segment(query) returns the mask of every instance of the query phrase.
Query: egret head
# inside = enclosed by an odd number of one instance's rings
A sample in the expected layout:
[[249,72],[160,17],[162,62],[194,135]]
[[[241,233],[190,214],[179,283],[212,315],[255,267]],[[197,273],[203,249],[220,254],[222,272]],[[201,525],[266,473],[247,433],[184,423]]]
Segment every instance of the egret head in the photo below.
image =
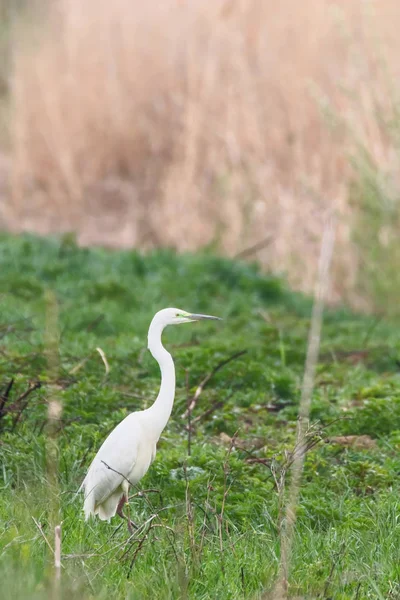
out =
[[176,308],[167,308],[157,312],[153,320],[155,321],[163,327],[168,325],[172,325],[186,323],[203,320],[222,320],[218,317],[201,314],[192,313]]
[[158,361],[157,354],[159,348],[163,349],[161,342],[161,336],[163,331],[166,326],[192,322],[194,321],[207,320],[222,320],[218,317],[201,314],[192,313],[176,308],[166,308],[156,313],[150,325],[148,335],[148,347],[150,351]]

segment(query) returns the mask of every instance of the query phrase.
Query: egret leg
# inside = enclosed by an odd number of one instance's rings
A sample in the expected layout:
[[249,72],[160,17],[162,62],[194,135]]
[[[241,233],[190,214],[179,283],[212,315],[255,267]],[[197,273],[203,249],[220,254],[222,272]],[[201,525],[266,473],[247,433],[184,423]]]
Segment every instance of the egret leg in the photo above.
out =
[[138,530],[138,526],[130,519],[130,515],[125,515],[123,511],[123,508],[126,503],[129,512],[129,505],[127,497],[124,495],[122,495],[119,503],[117,509],[117,514],[122,518],[127,521],[128,531],[129,529],[130,534],[133,534],[134,530],[134,528]]

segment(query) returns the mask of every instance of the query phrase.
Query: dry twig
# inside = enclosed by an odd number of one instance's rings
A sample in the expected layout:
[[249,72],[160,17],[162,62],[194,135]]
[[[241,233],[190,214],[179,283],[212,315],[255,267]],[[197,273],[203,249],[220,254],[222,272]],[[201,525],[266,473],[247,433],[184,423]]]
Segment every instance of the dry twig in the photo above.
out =
[[188,416],[188,413],[193,411],[204,388],[215,374],[225,366],[229,363],[238,358],[247,352],[247,350],[244,350],[237,352],[220,362],[206,375],[197,388],[190,402],[186,411],[182,416],[185,420]]
[[273,236],[274,235],[270,234],[262,240],[239,252],[234,256],[234,259],[242,259],[247,258],[251,256],[260,250],[270,245],[273,240]]
[[29,401],[27,398],[33,391],[41,387],[41,382],[39,381],[29,383],[28,389],[17,398],[9,408],[4,412],[11,412],[15,410],[19,410],[18,411],[13,421],[12,427],[12,431],[14,431],[21,418],[22,414],[28,405]]
[[10,392],[14,382],[14,378],[11,378],[7,385],[5,390],[3,394],[1,395],[0,400],[0,418],[3,416],[4,412],[5,403],[8,401],[9,395]]
[[40,523],[32,516],[31,517],[39,531],[48,547],[54,556],[54,550],[51,545],[46,536]]

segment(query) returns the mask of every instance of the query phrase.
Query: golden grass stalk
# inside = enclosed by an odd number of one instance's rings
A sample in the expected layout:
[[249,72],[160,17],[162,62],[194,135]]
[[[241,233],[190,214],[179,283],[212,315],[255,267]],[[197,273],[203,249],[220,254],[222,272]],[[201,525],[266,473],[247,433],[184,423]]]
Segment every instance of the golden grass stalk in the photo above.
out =
[[58,477],[59,449],[58,444],[58,435],[62,413],[62,402],[59,396],[57,384],[59,373],[59,343],[58,320],[58,306],[56,296],[52,291],[48,290],[45,297],[46,305],[46,319],[45,340],[48,368],[49,389],[47,423],[47,478],[49,494],[49,522],[51,530],[55,532],[53,557],[54,563],[54,577],[52,595],[54,600],[59,599],[60,589],[61,567],[61,528],[60,491]]
[[278,575],[273,595],[273,600],[284,600],[288,599],[289,574],[292,549],[296,522],[296,512],[299,500],[300,489],[306,451],[306,439],[309,426],[309,417],[316,369],[320,345],[321,332],[323,317],[323,311],[329,284],[329,274],[333,251],[335,234],[334,226],[331,221],[326,227],[322,240],[317,281],[309,335],[305,368],[300,402],[295,451],[291,467],[291,475],[285,512],[280,531],[280,541],[281,551]]

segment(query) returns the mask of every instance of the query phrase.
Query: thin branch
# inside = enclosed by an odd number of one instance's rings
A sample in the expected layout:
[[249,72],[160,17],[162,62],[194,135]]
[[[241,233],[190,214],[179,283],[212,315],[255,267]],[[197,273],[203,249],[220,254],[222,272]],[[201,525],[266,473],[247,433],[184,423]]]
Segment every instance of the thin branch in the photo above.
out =
[[47,538],[44,532],[40,523],[32,516],[31,517],[39,531],[42,536],[48,547],[54,556],[54,550]]
[[12,387],[14,383],[14,378],[11,378],[7,385],[5,390],[3,394],[1,395],[0,406],[0,418],[3,416],[4,412],[4,407],[9,397],[10,392]]
[[236,391],[236,389],[235,389],[223,400],[219,400],[213,403],[208,409],[191,420],[191,426],[193,431],[193,425],[206,418],[212,414],[217,410],[221,408],[224,404],[230,400]]
[[146,500],[146,494],[151,493],[155,493],[160,495],[161,498],[161,491],[158,489],[152,488],[148,488],[150,489],[140,490],[130,496],[129,496],[128,500],[130,500],[137,497],[144,497]]
[[329,574],[325,583],[324,589],[322,593],[322,599],[328,598],[328,590],[332,582],[334,572],[337,566],[344,554],[346,549],[346,545],[343,541],[338,551],[334,557],[332,561],[331,568]]
[[[68,371],[69,376],[70,375],[75,375],[88,361],[92,356],[94,351],[93,349],[90,353],[81,360],[73,367]],[[105,375],[107,376],[110,370],[110,369],[106,356],[104,352],[100,347],[96,347],[95,350],[99,353],[105,367],[106,374]]]
[[237,352],[220,362],[206,375],[197,388],[186,411],[182,416],[182,418],[186,419],[189,411],[193,411],[204,388],[215,374],[225,366],[229,363],[243,355],[248,351],[246,349],[241,351]]
[[[11,412],[15,408],[19,407],[19,411],[16,415],[13,422],[12,427],[12,431],[14,431],[21,417],[23,412],[26,408],[29,402],[27,399],[30,394],[35,390],[41,387],[41,381],[30,382],[28,389],[18,397],[8,409],[6,412]],[[23,400],[27,400],[20,407],[19,405]]]
[[12,406],[15,407],[23,400],[28,396],[30,395],[33,390],[41,388],[41,382],[39,381],[33,381],[35,382],[30,382],[29,385],[28,389],[24,392],[14,401]]
[[[114,472],[119,475],[125,480],[127,481],[130,486],[133,486],[133,483],[125,476],[120,472],[113,468],[108,465],[105,461],[101,460],[101,461],[105,466],[108,469]],[[86,495],[85,498],[86,498],[91,494],[94,489],[95,485]],[[83,483],[76,493],[77,495],[80,491],[83,485]]]
[[186,425],[187,433],[187,453],[189,457],[191,454],[191,444],[192,424],[191,426],[192,418],[192,410],[190,407],[191,404],[189,392],[189,370],[185,368],[185,382],[187,401],[187,427]]
[[130,486],[133,486],[133,483],[125,476],[120,472],[109,466],[105,461],[101,460],[101,461],[106,467],[108,469],[112,471],[121,476],[125,480],[129,483]]
[[100,314],[91,322],[86,326],[86,331],[89,332],[93,330],[104,318],[105,316],[104,314]]
[[260,241],[241,251],[234,256],[234,259],[240,259],[247,258],[262,249],[270,245],[273,240],[273,235],[269,234],[267,237]]
[[150,532],[153,528],[155,526],[154,523],[150,522],[149,526],[146,532],[143,536],[138,542],[138,544],[130,563],[127,578],[129,579],[131,575],[132,570],[137,557],[144,544],[147,540]]
[[69,375],[73,375],[77,373],[86,363],[88,361],[92,354],[92,352],[91,351],[88,355],[81,360],[75,366],[71,368],[68,372]]
[[210,408],[205,411],[193,419],[191,421],[191,425],[192,425],[207,417],[223,406],[225,402],[231,398],[233,394],[230,394],[226,400],[224,401],[218,401],[213,403]]

